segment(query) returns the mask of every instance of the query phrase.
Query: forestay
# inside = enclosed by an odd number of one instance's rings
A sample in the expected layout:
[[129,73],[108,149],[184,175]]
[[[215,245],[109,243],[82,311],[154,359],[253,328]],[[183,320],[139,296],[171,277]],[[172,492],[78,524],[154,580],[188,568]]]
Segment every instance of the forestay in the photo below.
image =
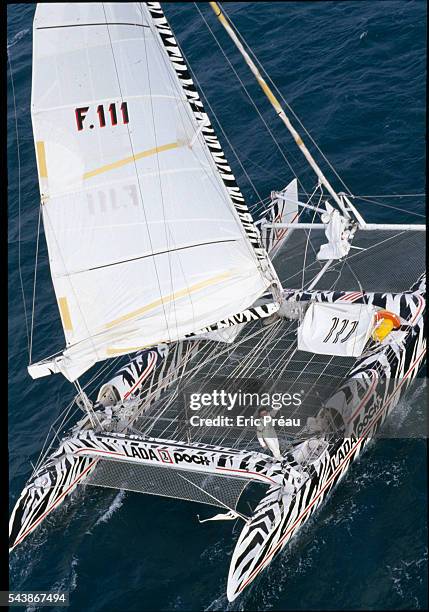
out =
[[[238,187],[234,191],[242,201],[238,207],[214,157],[213,148],[223,155],[215,135],[211,136],[211,147],[207,147],[207,126],[213,132],[195,91],[194,98],[202,112],[194,113],[159,33],[145,4],[117,3],[38,4],[34,24],[32,114],[44,223],[53,281],[68,348],[55,368],[46,368],[37,375],[61,370],[71,381],[100,360],[177,339],[249,307],[277,278],[262,249],[254,250],[255,230]],[[169,38],[170,50],[182,58],[173,38]],[[243,224],[243,213],[249,222]]]

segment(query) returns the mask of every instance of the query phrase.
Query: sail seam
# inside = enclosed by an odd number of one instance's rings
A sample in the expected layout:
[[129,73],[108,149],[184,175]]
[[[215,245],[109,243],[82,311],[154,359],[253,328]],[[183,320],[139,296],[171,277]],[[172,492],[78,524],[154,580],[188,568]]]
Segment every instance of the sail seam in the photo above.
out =
[[108,23],[104,22],[102,23],[94,23],[82,24],[84,23],[74,24],[59,25],[49,26],[41,26],[36,28],[37,30],[56,29],[60,28],[79,27],[104,26],[107,25],[121,25],[128,26],[132,27],[133,26],[137,27],[150,28],[150,26],[142,24],[131,23],[121,22],[114,22]]
[[[204,246],[215,244],[235,242],[239,240],[229,239],[227,240],[222,240],[205,242],[197,244],[193,244],[185,246],[167,250],[156,252],[151,253],[137,257],[115,262],[87,269],[82,270],[78,270],[74,272],[71,272],[66,276],[93,271],[127,263],[140,260],[147,258],[166,254],[178,251]],[[61,275],[57,275],[58,279]]]
[[[141,184],[136,162],[134,158],[135,156],[133,141],[128,123],[127,126],[128,137],[133,159],[134,167],[140,198],[141,205],[147,228],[149,244],[153,252],[153,245],[150,233],[148,227],[148,221],[146,212]],[[124,102],[124,99],[118,70],[112,41],[105,8],[104,4],[102,4],[103,11],[113,60],[119,91],[122,102]],[[168,336],[170,336],[170,332],[168,324],[168,319],[163,300],[162,295],[161,282],[154,258],[153,261],[154,270],[157,280],[158,288]]]

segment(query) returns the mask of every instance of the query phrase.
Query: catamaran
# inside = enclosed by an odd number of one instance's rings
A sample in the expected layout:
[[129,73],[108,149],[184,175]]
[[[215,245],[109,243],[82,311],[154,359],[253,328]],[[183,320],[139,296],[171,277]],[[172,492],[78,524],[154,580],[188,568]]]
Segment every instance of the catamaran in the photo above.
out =
[[[322,171],[264,75],[260,65],[218,2],[210,5],[316,176],[312,192],[298,191],[298,176],[251,212],[236,181],[199,94],[196,81],[159,3],[49,3],[37,5],[33,28],[32,119],[41,198],[41,209],[53,284],[64,331],[66,349],[27,367],[33,379],[61,373],[77,392],[51,436],[13,510],[10,521],[10,550],[15,549],[77,488],[91,485],[196,501],[225,511],[208,519],[244,521],[230,564],[226,590],[230,602],[238,597],[317,510],[371,440],[417,374],[425,356],[424,226],[367,223],[357,208],[358,198],[337,191]],[[261,446],[253,428],[191,428],[181,389],[200,388],[220,375],[228,390],[260,382],[265,391],[286,379],[312,401],[313,412],[296,432],[278,430],[280,456]],[[210,405],[200,408],[200,416],[220,416],[223,408]],[[250,483],[254,502],[242,509],[239,501]]]

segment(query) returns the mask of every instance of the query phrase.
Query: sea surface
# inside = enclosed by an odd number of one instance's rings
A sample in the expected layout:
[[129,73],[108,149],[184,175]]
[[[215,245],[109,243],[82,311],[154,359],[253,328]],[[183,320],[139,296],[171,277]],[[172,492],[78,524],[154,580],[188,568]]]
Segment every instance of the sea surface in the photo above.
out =
[[[71,611],[218,610],[349,610],[427,609],[426,443],[424,439],[404,440],[381,440],[371,446],[318,513],[285,550],[238,600],[228,605],[225,593],[229,562],[240,527],[229,522],[199,524],[195,515],[208,509],[192,503],[92,488],[67,501],[11,557],[11,588],[17,590],[69,590]],[[335,2],[280,2],[226,3],[226,9],[262,64],[352,193],[364,196],[424,193],[426,41],[426,1],[363,0]],[[8,5],[8,51],[12,72],[8,72],[8,109],[9,391],[10,508],[30,475],[50,426],[73,396],[73,388],[59,375],[32,381],[27,373],[28,344],[19,270],[20,259],[28,325],[31,318],[39,197],[30,114],[32,23],[35,6],[30,4]],[[288,183],[296,172],[308,192],[315,180],[284,126],[280,123],[206,3],[198,5],[270,127],[279,145],[274,144],[193,3],[166,3],[164,9],[202,88],[234,149],[220,136],[241,187],[251,205]],[[39,248],[33,351],[34,361],[63,348],[62,332],[49,274],[46,247],[42,233]],[[423,223],[424,197],[376,198],[382,205],[360,199],[359,208],[369,221]],[[338,191],[345,190],[316,150],[311,148]]]

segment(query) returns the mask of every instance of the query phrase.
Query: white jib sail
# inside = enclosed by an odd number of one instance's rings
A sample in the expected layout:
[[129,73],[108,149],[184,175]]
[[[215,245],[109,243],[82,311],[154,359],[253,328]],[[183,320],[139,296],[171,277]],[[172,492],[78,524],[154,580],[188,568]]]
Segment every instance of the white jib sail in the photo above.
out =
[[67,344],[59,369],[72,381],[98,361],[162,342],[171,342],[250,306],[274,282],[269,263],[266,274],[261,271],[265,264],[258,259],[215,162],[145,4],[119,3],[39,3],[34,20],[32,114],[44,223],[52,276]]

